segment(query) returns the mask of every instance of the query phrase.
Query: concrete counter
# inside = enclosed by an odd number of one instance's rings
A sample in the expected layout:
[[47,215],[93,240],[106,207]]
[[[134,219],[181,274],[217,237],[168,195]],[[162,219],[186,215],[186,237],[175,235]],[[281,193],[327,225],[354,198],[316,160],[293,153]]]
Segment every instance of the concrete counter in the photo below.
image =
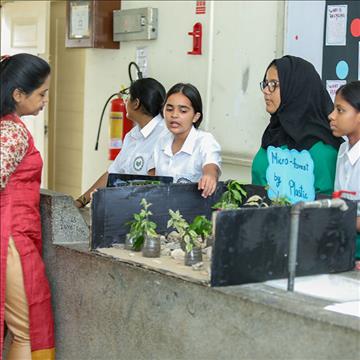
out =
[[[71,197],[43,190],[41,198],[41,208],[43,228],[44,257],[51,286],[55,316],[57,360],[163,359],[354,359],[358,359],[360,351],[360,323],[358,318],[335,313],[322,309],[331,302],[295,293],[290,293],[261,284],[252,284],[222,288],[212,288],[161,273],[153,269],[147,269],[129,264],[109,256],[89,251],[89,218],[87,212],[74,208]],[[349,273],[349,276],[359,277],[359,273]]]

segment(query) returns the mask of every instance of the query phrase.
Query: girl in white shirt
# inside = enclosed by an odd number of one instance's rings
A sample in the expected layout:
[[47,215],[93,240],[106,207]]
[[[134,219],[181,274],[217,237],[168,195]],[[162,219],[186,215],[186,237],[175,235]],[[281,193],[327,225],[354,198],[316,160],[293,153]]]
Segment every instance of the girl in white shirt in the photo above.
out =
[[356,251],[356,258],[360,260],[360,81],[355,81],[342,86],[337,91],[334,106],[334,110],[329,116],[330,126],[334,136],[340,137],[346,135],[346,141],[342,143],[339,149],[337,161],[335,181],[335,190],[345,190],[352,191],[356,193],[351,199],[359,201],[358,206],[357,229],[358,233]]
[[106,186],[109,173],[132,174],[147,175],[148,163],[151,157],[153,150],[158,138],[162,136],[164,131],[167,132],[162,116],[160,113],[165,98],[166,92],[162,84],[156,80],[151,78],[144,78],[134,81],[129,88],[129,96],[126,101],[127,117],[134,122],[135,126],[130,132],[126,134],[121,151],[105,173],[82,195],[75,201],[75,205],[80,208],[86,205],[90,200],[90,195],[95,189]]
[[221,156],[220,155],[221,150],[220,146],[211,134],[198,129],[203,117],[202,108],[202,100],[199,92],[193,85],[189,84],[180,83],[173,86],[167,93],[163,110],[166,125],[170,132],[161,138],[154,149],[153,156],[153,163],[150,162],[149,175],[170,176],[174,177],[174,182],[198,182],[198,189],[202,191],[202,196],[206,197],[214,193],[220,173]]

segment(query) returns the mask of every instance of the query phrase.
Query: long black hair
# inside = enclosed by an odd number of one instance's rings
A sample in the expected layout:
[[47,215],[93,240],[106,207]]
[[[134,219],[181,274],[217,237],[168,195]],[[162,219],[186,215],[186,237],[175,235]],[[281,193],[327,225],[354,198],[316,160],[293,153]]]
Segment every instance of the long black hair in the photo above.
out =
[[358,111],[360,112],[360,81],[354,81],[347,84],[343,85],[337,90],[336,94],[338,94],[353,107]]
[[33,55],[25,53],[22,53],[4,58],[0,63],[0,81],[1,87],[0,96],[1,100],[0,109],[0,117],[15,112],[16,103],[13,97],[14,90],[18,89],[29,96],[34,90],[39,88],[45,81],[50,73],[50,66],[45,60]]
[[173,86],[172,86],[168,92],[167,91],[166,98],[164,104],[165,104],[168,98],[172,95],[177,93],[181,93],[189,99],[191,103],[195,113],[200,113],[200,116],[198,120],[194,123],[194,127],[197,128],[199,127],[202,121],[203,117],[203,112],[202,101],[201,96],[198,90],[194,85],[187,83],[178,83]]
[[164,87],[161,83],[156,80],[152,78],[145,78],[136,80],[132,83],[129,89],[130,100],[132,101],[138,99],[140,103],[141,109],[144,113],[153,117],[154,117],[160,113],[165,98],[166,92]]

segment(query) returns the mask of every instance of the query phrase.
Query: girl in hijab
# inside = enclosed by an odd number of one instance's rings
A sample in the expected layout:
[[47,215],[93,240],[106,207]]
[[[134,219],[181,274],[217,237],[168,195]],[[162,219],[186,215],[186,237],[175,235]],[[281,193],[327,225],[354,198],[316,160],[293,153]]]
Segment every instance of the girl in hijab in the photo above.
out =
[[273,60],[268,67],[263,80],[260,84],[264,97],[266,110],[271,116],[270,121],[262,137],[261,147],[254,158],[252,168],[252,184],[267,186],[266,171],[268,167],[267,150],[269,146],[300,150],[308,150],[314,163],[315,193],[332,194],[335,175],[337,152],[342,140],[333,136],[328,121],[328,116],[332,110],[333,106],[331,99],[313,65],[301,58],[287,55],[279,59]]

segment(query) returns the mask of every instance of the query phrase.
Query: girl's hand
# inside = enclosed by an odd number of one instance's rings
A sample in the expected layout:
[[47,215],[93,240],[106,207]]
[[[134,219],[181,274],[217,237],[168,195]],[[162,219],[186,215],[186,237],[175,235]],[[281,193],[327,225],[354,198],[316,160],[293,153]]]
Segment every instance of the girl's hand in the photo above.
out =
[[206,198],[211,195],[215,192],[219,175],[219,167],[215,164],[210,163],[210,164],[205,165],[203,168],[203,175],[200,179],[198,184],[198,188],[199,190],[203,190],[202,195],[205,199]]
[[212,174],[204,174],[199,181],[198,186],[198,190],[203,190],[201,195],[205,198],[212,195],[215,192],[217,184],[217,176],[216,176]]
[[[90,195],[85,195],[87,194],[82,195],[77,199],[74,202],[75,206],[78,208],[84,208],[87,204],[91,203],[92,199],[93,199],[93,195],[97,190],[98,189],[94,189],[94,190],[90,192]],[[89,200],[87,196],[90,196],[90,198]]]
[[98,191],[98,189],[94,189],[90,194],[90,202],[92,202],[94,194]]

